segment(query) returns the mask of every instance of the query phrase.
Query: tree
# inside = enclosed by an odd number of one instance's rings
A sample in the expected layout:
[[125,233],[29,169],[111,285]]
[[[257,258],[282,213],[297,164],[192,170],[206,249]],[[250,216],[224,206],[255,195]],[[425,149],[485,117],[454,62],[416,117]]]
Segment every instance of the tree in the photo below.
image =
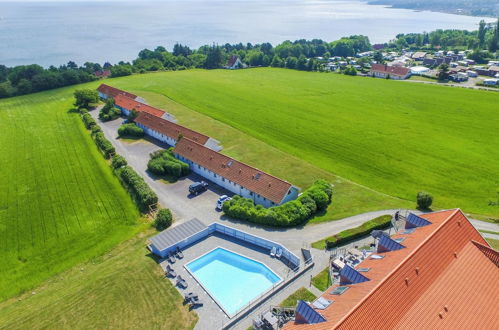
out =
[[498,19],[491,38],[489,42],[489,51],[493,53],[495,53],[497,50],[499,46],[499,17]]
[[443,81],[447,79],[448,79],[449,73],[448,75],[449,68],[448,64],[444,63],[440,65],[438,75],[438,80]]
[[154,227],[158,230],[164,230],[172,225],[173,220],[172,213],[169,209],[160,209],[156,215],[156,219],[154,221]]
[[204,67],[208,69],[214,69],[219,68],[222,66],[224,57],[222,52],[221,47],[213,45],[213,46],[208,49],[207,56],[206,58]]
[[270,64],[271,67],[283,67],[284,63],[282,59],[277,55],[274,55]]
[[384,59],[382,53],[380,51],[376,51],[374,54],[373,59],[375,61],[378,63],[382,64],[384,63]]
[[137,111],[134,109],[132,109],[129,113],[128,117],[127,118],[129,122],[134,122],[138,115],[138,111]]
[[486,28],[486,24],[484,20],[481,20],[479,24],[478,36],[479,44],[480,49],[483,49],[485,42]]
[[104,121],[114,120],[115,119],[119,117],[121,113],[119,109],[115,108],[114,98],[110,97],[106,100],[105,104],[99,113],[99,118]]
[[74,105],[78,108],[84,108],[88,109],[98,103],[99,99],[99,96],[97,91],[96,90],[88,89],[79,89],[81,90],[76,90],[74,93],[75,101]]
[[431,206],[433,201],[433,197],[429,193],[425,192],[418,192],[417,197],[417,201],[418,209],[423,210],[429,210]]

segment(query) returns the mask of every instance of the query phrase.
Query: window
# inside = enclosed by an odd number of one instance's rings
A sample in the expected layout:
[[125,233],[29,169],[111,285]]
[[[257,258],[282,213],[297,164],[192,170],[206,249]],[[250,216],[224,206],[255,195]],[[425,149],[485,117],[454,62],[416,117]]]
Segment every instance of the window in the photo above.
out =
[[225,182],[225,178],[222,177],[222,182]]
[[253,192],[250,192],[250,196],[253,196]]
[[214,172],[213,174],[214,178],[217,178],[217,176]]
[[197,167],[198,165],[198,169],[201,169],[201,167],[198,163]]

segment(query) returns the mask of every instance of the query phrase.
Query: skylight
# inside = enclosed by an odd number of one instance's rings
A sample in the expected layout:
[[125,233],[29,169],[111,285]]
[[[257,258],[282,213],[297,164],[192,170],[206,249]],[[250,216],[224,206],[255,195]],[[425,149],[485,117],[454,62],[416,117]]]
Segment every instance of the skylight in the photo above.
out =
[[233,160],[231,160],[227,163],[227,167],[231,167],[233,163]]
[[374,254],[369,258],[374,259],[381,259],[385,257],[381,255],[376,255]]
[[256,181],[257,180],[261,177],[261,173],[257,173],[255,176]]
[[330,294],[335,295],[341,295],[350,288],[346,286],[341,286],[334,288],[330,293]]
[[360,268],[356,270],[359,272],[367,272],[371,269],[369,268]]
[[400,238],[395,238],[394,240],[399,243],[403,242],[405,239],[404,237]]
[[409,234],[413,233],[416,229],[417,228],[410,228],[412,229],[407,229],[402,232],[401,234]]

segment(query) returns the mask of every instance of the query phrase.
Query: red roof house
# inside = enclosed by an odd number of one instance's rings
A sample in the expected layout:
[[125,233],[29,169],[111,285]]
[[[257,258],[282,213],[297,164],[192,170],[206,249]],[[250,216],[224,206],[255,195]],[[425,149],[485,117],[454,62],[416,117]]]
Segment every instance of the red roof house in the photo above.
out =
[[137,101],[124,95],[119,94],[114,98],[115,102],[115,105],[126,114],[127,116],[132,109],[138,112],[143,112],[148,113],[154,116],[160,117],[164,116],[166,112],[157,108],[148,105]]
[[[351,273],[362,274],[367,280],[353,284],[346,284],[343,293],[338,294],[339,283],[332,286],[322,294],[322,298],[334,302],[324,309],[314,311],[324,317],[314,324],[291,321],[283,329],[492,329],[498,328],[499,310],[496,305],[499,300],[499,252],[492,249],[459,209],[428,213],[417,218],[422,223],[409,230],[403,230],[390,238],[383,238],[388,242],[392,241],[394,249],[376,254],[376,260],[372,255],[360,263]],[[356,272],[362,268],[364,272]]]
[[384,64],[372,64],[370,71],[370,74],[375,77],[381,78],[385,78],[390,77],[388,78],[399,80],[403,79],[407,79],[410,75],[410,69],[405,67],[399,66],[391,66]]
[[138,96],[136,95],[105,84],[101,84],[97,89],[101,98],[106,99],[110,97],[116,98],[118,95],[122,95],[132,99],[134,99]]

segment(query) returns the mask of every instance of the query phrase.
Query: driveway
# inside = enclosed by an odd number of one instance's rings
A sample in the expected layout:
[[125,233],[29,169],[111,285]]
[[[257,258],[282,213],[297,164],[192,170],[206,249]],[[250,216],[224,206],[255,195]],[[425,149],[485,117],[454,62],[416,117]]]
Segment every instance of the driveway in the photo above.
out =
[[[314,242],[349,228],[355,227],[376,217],[387,214],[393,215],[398,210],[394,209],[369,212],[356,215],[335,221],[312,225],[289,228],[280,228],[268,227],[240,221],[223,216],[221,212],[215,210],[216,202],[222,194],[232,195],[233,194],[210,182],[209,189],[197,196],[188,196],[188,186],[194,182],[202,180],[197,174],[192,174],[174,183],[169,183],[150,174],[146,171],[150,153],[171,146],[150,138],[133,141],[118,139],[117,129],[123,121],[121,118],[110,122],[101,122],[98,118],[98,109],[90,112],[99,124],[105,135],[115,147],[117,152],[124,157],[128,162],[146,181],[157,194],[161,205],[172,210],[177,224],[191,219],[195,217],[207,225],[217,221],[239,229],[283,244],[297,255],[301,254],[300,248],[307,246]],[[470,220],[477,229],[499,232],[499,225],[475,220]]]

